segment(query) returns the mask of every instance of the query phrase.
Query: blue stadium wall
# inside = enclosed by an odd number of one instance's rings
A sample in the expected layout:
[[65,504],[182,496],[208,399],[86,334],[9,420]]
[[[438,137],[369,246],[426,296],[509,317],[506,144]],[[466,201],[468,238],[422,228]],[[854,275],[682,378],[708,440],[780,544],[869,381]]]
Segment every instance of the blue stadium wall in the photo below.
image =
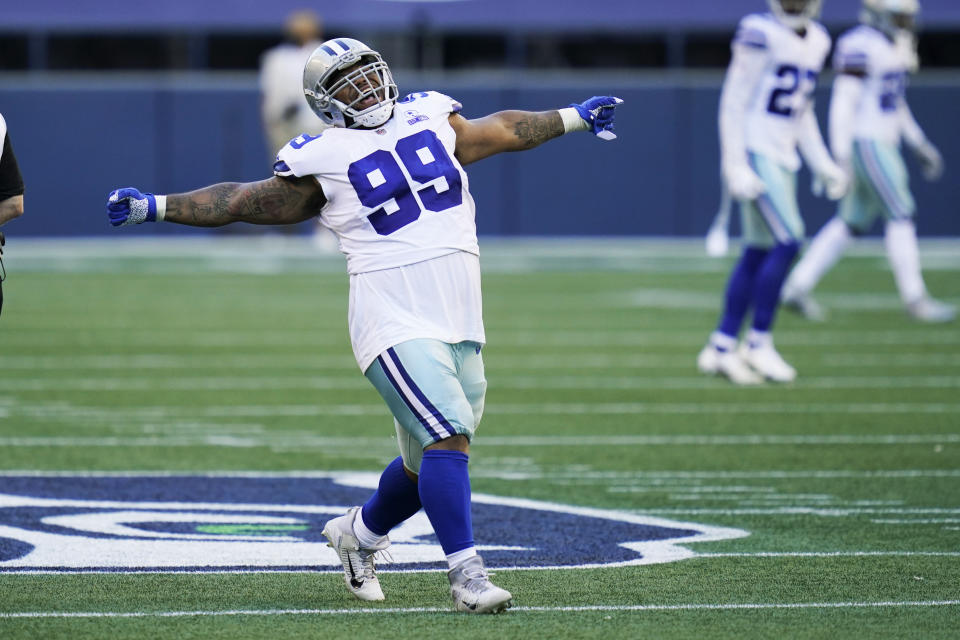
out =
[[[400,74],[401,90],[436,89],[460,99],[469,118],[508,108],[550,109],[597,94],[617,94],[626,100],[618,112],[618,141],[605,143],[588,135],[568,136],[526,153],[501,155],[467,167],[478,210],[478,228],[482,234],[567,236],[572,235],[701,235],[717,207],[719,189],[716,117],[721,75],[594,76],[469,76],[456,80],[441,75],[438,80]],[[9,224],[7,233],[25,236],[85,236],[111,233],[103,212],[106,195],[113,188],[128,185],[159,193],[181,192],[217,182],[257,180],[271,175],[261,128],[256,83],[250,76],[163,76],[161,80],[130,77],[72,75],[0,80],[0,111],[4,114],[27,187],[27,215]],[[910,165],[920,212],[920,235],[960,236],[960,137],[957,133],[955,104],[960,103],[960,76],[922,76],[909,91],[915,114],[944,153],[948,172],[942,181],[931,185],[920,179],[915,162]],[[807,174],[801,177],[801,204],[811,234],[832,214],[833,206],[809,195]],[[234,233],[244,230],[196,230],[174,225],[145,225],[130,232],[141,234]],[[822,87],[818,96],[820,119],[824,122],[829,89]]]

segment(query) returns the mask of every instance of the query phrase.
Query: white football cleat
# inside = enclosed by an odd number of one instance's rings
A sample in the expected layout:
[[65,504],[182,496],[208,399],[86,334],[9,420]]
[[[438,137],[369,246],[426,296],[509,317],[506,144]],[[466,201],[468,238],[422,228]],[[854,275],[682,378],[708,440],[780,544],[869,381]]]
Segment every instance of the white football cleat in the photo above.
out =
[[910,316],[919,321],[929,323],[945,323],[953,321],[956,316],[956,307],[926,296],[908,305],[908,312]]
[[790,291],[785,290],[781,300],[781,305],[792,311],[809,320],[816,322],[824,322],[827,318],[827,312],[811,295],[798,292]]
[[329,540],[328,546],[332,547],[340,558],[344,568],[344,577],[347,588],[358,599],[368,601],[381,601],[385,598],[375,571],[374,554],[385,549],[391,544],[386,535],[374,548],[361,548],[353,530],[354,519],[359,516],[361,507],[353,507],[345,515],[332,519],[325,524],[322,534]]
[[763,379],[748,366],[735,351],[721,352],[711,344],[707,344],[698,356],[697,362],[698,370],[703,374],[724,376],[734,384],[746,386],[763,384]]
[[502,612],[513,605],[512,595],[507,591],[495,585],[489,580],[489,576],[479,555],[475,555],[465,560],[448,571],[452,599],[456,610],[461,612],[472,613],[486,613],[497,614]]
[[765,344],[754,345],[742,344],[739,350],[742,358],[757,374],[770,381],[785,383],[794,381],[797,374],[796,370],[783,359],[773,346],[772,341]]

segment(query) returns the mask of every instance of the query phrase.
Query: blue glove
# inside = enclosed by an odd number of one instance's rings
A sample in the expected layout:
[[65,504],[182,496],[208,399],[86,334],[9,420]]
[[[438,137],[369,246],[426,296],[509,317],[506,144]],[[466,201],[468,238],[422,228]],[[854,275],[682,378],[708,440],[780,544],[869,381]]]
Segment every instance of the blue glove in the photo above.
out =
[[157,204],[155,194],[139,192],[136,188],[128,187],[112,191],[108,197],[107,212],[111,225],[118,227],[157,221]]
[[582,103],[568,105],[576,110],[582,119],[589,125],[589,129],[601,139],[608,140],[616,139],[616,135],[612,132],[616,106],[623,103],[622,99],[610,96],[595,96]]

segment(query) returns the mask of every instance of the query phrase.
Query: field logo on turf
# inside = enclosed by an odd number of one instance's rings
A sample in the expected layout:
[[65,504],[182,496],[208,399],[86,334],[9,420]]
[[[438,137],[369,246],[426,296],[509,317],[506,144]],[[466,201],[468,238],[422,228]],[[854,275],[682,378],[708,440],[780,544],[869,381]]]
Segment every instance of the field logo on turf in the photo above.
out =
[[[320,533],[326,521],[365,501],[377,483],[377,474],[343,473],[298,475],[253,475],[151,476],[135,474],[51,475],[0,475],[0,572],[143,571],[340,571],[339,560]],[[617,566],[668,562],[695,556],[684,544],[728,539],[748,535],[746,531],[663,519],[628,513],[474,493],[473,516],[478,548],[490,568],[557,568]],[[393,562],[383,570],[418,570],[444,567],[444,556],[422,511],[391,532]]]

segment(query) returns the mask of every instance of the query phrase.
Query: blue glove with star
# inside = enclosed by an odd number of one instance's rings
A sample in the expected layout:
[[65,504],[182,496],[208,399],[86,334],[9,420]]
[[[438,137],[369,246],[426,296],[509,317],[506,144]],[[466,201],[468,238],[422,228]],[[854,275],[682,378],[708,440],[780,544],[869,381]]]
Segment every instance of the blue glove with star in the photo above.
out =
[[584,129],[590,131],[603,140],[612,140],[617,138],[613,131],[615,107],[623,103],[622,99],[611,96],[595,96],[580,104],[574,104],[568,105],[574,109],[586,125]]
[[114,190],[108,195],[107,212],[111,225],[116,227],[125,226],[147,222],[158,222],[162,220],[165,212],[166,197],[147,193],[142,193],[135,188],[129,187]]

